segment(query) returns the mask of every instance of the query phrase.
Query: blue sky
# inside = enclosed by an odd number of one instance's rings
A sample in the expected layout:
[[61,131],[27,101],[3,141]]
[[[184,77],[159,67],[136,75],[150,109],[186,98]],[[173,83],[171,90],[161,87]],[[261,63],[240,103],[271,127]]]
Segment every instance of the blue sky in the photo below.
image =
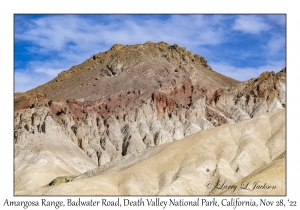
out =
[[108,50],[113,45],[117,43],[127,45],[144,43],[149,40],[155,42],[163,41],[169,44],[176,44],[204,57],[208,60],[208,64],[215,70],[223,74],[242,81],[256,77],[264,71],[279,71],[286,66],[286,15],[281,15],[14,15],[14,52],[15,92],[24,92],[47,82],[54,78],[62,71],[83,62],[94,54]]

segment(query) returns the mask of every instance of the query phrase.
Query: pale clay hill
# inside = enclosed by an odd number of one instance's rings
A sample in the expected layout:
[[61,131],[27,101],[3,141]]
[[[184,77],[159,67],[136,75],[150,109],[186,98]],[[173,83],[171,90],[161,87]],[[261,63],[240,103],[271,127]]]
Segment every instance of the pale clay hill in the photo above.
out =
[[[15,192],[20,195],[121,195],[216,195],[220,194],[233,195],[285,195],[285,123],[285,110],[278,110],[258,117],[231,125],[227,124],[219,127],[191,135],[181,140],[164,144],[156,147],[152,147],[140,155],[136,154],[124,160],[117,161],[109,166],[92,170],[80,176],[62,177],[57,179],[48,186],[46,180],[34,179],[37,185],[44,186]],[[31,170],[42,176],[46,174],[55,176],[59,174],[51,169],[56,168],[62,168],[66,166],[65,162],[57,158],[49,164],[45,161],[38,167],[34,163],[26,170]],[[47,151],[59,153],[56,157],[66,157],[63,150],[57,152],[54,146],[50,146]],[[275,189],[256,189],[252,190],[254,186],[263,186],[266,182],[266,186],[275,187]],[[236,186],[236,188],[222,189],[223,182],[228,186]],[[248,183],[248,190],[242,188],[242,182]],[[69,168],[74,167],[74,163],[70,161]],[[66,175],[70,175],[72,172],[67,171]],[[56,147],[62,147],[58,143]],[[259,181],[258,185],[254,184]]]
[[[175,45],[148,42],[144,44],[128,46],[116,45],[106,52],[97,54],[83,63],[59,74],[57,78],[28,92],[15,94],[14,134],[15,150],[15,190],[16,194],[127,194],[216,194],[220,193],[255,194],[285,194],[285,155],[285,133],[286,79],[286,68],[276,74],[272,72],[265,72],[258,77],[244,82],[239,82],[213,71],[204,58]],[[203,191],[205,181],[223,179],[233,184],[245,179],[250,180],[263,177],[271,177],[271,173],[277,170],[282,172],[272,175],[279,185],[276,191],[225,191],[220,192],[216,189]],[[136,170],[143,163],[149,163],[148,167],[153,166],[153,172],[146,176],[143,171]],[[89,180],[98,179],[99,187],[107,184],[107,191],[97,191],[98,187],[88,186]],[[217,164],[201,175],[201,170],[194,164]],[[191,184],[193,179],[198,180],[202,186],[197,191]],[[87,183],[86,188],[76,192],[76,184]],[[131,184],[131,180],[136,180],[137,186]],[[280,120],[273,123],[274,116]],[[241,129],[234,132],[239,135],[232,136],[235,129]],[[196,147],[198,141],[202,143]]]

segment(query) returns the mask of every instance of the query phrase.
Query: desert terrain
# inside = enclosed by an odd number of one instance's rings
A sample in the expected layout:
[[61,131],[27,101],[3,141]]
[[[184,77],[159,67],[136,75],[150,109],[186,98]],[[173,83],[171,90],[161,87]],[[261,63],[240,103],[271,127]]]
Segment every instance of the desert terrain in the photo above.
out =
[[286,195],[286,137],[285,133],[286,87],[286,68],[272,72],[265,72],[255,78],[242,82],[225,76],[213,70],[204,57],[192,53],[177,45],[170,45],[164,42],[154,43],[149,41],[143,44],[125,46],[120,44],[113,45],[110,50],[97,54],[61,73],[55,78],[47,83],[24,93],[14,93],[14,185],[15,195]]

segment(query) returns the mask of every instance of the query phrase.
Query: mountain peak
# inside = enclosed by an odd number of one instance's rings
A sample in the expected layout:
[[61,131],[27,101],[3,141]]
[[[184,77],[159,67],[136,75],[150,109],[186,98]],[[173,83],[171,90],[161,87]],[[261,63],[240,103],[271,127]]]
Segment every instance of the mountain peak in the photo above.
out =
[[99,53],[82,63],[78,65],[72,66],[69,70],[61,72],[56,78],[42,86],[38,87],[35,91],[46,94],[53,99],[61,99],[65,100],[70,99],[83,98],[91,100],[106,96],[122,90],[145,92],[152,93],[158,90],[173,88],[177,85],[182,83],[188,78],[192,80],[194,85],[208,84],[215,88],[223,88],[237,83],[237,81],[222,75],[212,70],[204,57],[198,55],[188,51],[184,47],[180,47],[176,44],[172,45],[163,42],[155,43],[149,41],[143,44],[131,45],[114,44],[108,51]]

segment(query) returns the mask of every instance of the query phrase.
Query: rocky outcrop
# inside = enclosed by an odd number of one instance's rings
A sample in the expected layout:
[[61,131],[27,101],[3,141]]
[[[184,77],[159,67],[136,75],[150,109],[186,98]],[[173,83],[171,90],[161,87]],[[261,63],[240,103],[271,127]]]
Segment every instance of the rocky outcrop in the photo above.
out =
[[264,113],[280,109],[286,107],[286,91],[285,87],[286,81],[286,67],[276,74],[273,72],[265,72],[261,74],[258,78],[247,81],[234,86],[228,90],[224,91],[223,93],[216,96],[215,101],[215,106],[219,108],[232,115],[235,120],[245,120],[250,118],[248,117],[253,117],[258,116]]
[[27,109],[21,112],[16,113],[15,118],[15,125],[19,126],[15,133],[15,146],[14,157],[15,177],[14,188],[16,191],[23,190],[30,190],[45,185],[58,176],[74,175],[78,175],[94,168],[98,165],[88,157],[86,153],[70,140],[70,138],[63,129],[65,128],[54,121],[49,110],[43,107],[35,107],[37,108]]
[[[59,132],[63,132],[67,139],[80,147],[95,163],[104,164],[115,159],[144,149],[150,146],[160,145],[174,140],[178,140],[184,137],[206,129],[212,128],[214,126],[205,119],[205,98],[200,98],[197,102],[192,102],[190,107],[175,110],[175,104],[171,113],[169,109],[165,109],[169,104],[156,99],[152,100],[144,101],[141,106],[122,116],[122,114],[114,115],[104,118],[93,110],[85,111],[84,109],[81,111],[80,118],[76,119],[76,111],[74,115],[71,111],[83,107],[79,102],[75,105],[64,102],[58,102],[52,101],[49,106],[39,105],[35,108],[20,110],[15,113],[15,144],[27,142],[34,138],[37,133],[46,132],[51,126],[47,124],[47,116],[54,120],[60,128]],[[53,134],[55,133],[55,129],[51,127]],[[89,105],[94,107],[99,105]]]

